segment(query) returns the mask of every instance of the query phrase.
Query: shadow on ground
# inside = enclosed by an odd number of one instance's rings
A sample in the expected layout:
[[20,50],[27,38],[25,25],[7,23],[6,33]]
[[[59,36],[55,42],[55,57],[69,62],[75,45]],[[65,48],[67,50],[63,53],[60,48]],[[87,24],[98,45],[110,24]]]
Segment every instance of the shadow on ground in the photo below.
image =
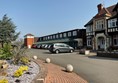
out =
[[45,54],[51,54],[53,53],[47,52],[42,52]]
[[98,59],[109,60],[113,60],[118,61],[118,58],[114,58],[106,57],[94,56],[86,56],[89,58],[94,59]]
[[61,69],[61,71],[66,72],[67,72],[66,69]]

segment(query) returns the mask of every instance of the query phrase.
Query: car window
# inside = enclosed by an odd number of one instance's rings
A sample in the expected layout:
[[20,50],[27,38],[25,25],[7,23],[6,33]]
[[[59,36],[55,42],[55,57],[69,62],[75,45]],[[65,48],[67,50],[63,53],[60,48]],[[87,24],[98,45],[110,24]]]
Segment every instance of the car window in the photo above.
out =
[[68,45],[64,46],[67,47],[71,47]]
[[59,45],[54,45],[57,47],[59,47]]
[[61,44],[57,44],[54,46],[61,47],[65,47],[65,45]]
[[69,45],[65,44],[64,45],[65,47],[69,47]]
[[65,45],[60,45],[60,47],[65,47]]

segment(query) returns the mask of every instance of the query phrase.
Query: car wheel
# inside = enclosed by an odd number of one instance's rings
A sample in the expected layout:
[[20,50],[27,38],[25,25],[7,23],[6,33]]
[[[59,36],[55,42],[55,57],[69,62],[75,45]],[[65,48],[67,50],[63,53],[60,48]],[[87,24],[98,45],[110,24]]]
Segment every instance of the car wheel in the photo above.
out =
[[70,50],[71,54],[73,51],[74,50]]
[[56,50],[55,53],[58,54],[59,52],[59,50]]

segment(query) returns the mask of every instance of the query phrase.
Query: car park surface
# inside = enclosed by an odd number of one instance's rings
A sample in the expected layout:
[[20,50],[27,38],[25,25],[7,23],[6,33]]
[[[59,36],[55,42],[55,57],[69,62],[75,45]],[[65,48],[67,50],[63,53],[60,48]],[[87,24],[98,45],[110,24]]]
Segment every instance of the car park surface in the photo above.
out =
[[64,67],[68,64],[72,64],[74,68],[74,72],[76,72],[80,76],[86,80],[90,83],[118,83],[118,78],[117,80],[118,74],[118,59],[108,58],[99,57],[93,56],[89,56],[91,55],[87,56],[78,54],[78,52],[68,53],[53,54],[51,53],[47,50],[34,49],[30,49],[28,53],[28,54],[32,56],[32,55],[36,55],[41,59],[46,60],[44,59],[49,58],[51,59],[51,63],[53,63]]

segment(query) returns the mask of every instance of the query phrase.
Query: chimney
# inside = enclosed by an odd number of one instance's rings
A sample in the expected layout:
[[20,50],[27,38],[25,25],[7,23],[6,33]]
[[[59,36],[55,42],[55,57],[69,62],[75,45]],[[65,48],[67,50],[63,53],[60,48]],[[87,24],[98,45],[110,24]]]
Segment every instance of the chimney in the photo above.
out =
[[97,6],[98,8],[98,12],[99,12],[103,9],[103,5],[102,4],[98,4]]

